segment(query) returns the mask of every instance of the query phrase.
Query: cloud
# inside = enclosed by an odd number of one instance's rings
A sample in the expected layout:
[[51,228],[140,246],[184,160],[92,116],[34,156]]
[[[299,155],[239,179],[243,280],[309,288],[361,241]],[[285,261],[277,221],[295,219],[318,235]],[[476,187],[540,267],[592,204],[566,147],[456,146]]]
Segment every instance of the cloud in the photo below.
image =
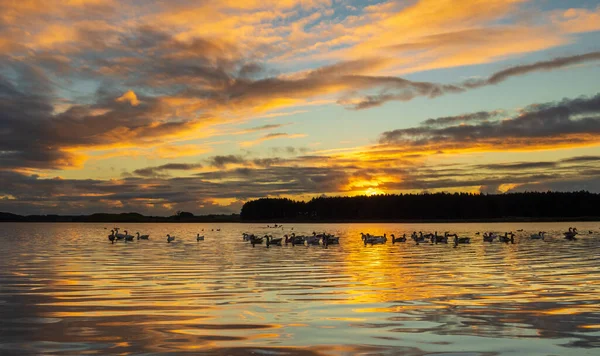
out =
[[[473,79],[454,85],[444,85],[432,83],[418,83],[406,81],[399,78],[373,78],[373,82],[379,82],[378,84],[382,89],[382,93],[374,95],[367,95],[360,99],[349,100],[341,101],[342,104],[351,104],[353,109],[358,110],[370,108],[378,106],[390,101],[408,101],[413,99],[418,96],[425,96],[431,98],[450,93],[458,93],[485,86],[494,85],[498,84],[512,77],[520,76],[539,71],[547,71],[587,62],[600,60],[600,52],[591,52],[583,54],[565,57],[559,57],[546,61],[541,61],[531,64],[511,67],[495,73],[485,79]],[[383,82],[397,80],[397,85],[392,85],[384,86]],[[389,92],[399,90],[403,90],[400,92]]]
[[494,85],[504,81],[512,77],[523,75],[538,71],[546,71],[582,63],[600,60],[600,52],[592,52],[583,54],[565,57],[559,57],[546,61],[541,61],[531,64],[511,67],[493,74],[485,80],[472,80],[464,83],[465,86],[471,88],[475,88],[488,85]]
[[149,167],[135,170],[132,172],[136,175],[147,177],[151,177],[166,176],[165,171],[176,170],[194,170],[204,167],[200,164],[175,163],[169,163],[171,164],[160,165],[162,166]]
[[249,141],[244,141],[240,142],[240,146],[244,147],[248,147],[256,145],[266,141],[276,139],[283,138],[287,138],[289,139],[305,137],[307,135],[301,134],[297,134],[277,133],[269,133],[255,140]]
[[130,105],[135,106],[139,105],[139,101],[135,93],[131,90],[129,90],[121,96],[115,100],[117,101],[115,102],[128,102]]
[[213,166],[219,168],[223,168],[228,165],[231,164],[243,164],[247,161],[241,156],[233,155],[216,155],[218,156],[214,156],[207,160],[211,166]]
[[380,143],[386,145],[397,145],[432,150],[459,149],[465,150],[474,148],[487,150],[516,148],[520,149],[524,148],[572,146],[579,146],[597,144],[600,134],[600,93],[595,96],[572,99],[565,99],[559,102],[536,105],[532,105],[516,116],[507,119],[440,127],[423,126],[384,132],[380,138]]

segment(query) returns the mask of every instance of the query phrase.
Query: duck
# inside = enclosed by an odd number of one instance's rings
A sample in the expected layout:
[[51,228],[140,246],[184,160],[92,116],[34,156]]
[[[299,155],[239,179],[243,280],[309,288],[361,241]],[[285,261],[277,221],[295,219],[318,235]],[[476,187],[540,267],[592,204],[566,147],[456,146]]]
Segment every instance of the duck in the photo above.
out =
[[539,239],[544,240],[545,236],[545,232],[540,231],[538,234],[532,234],[530,235],[530,239],[537,240]]
[[129,235],[127,230],[123,231],[125,232],[125,236],[124,237],[125,241],[133,241],[133,240],[135,236],[131,235]]
[[169,243],[175,240],[176,237],[174,236],[170,236],[168,233],[167,235],[167,242]]
[[271,245],[281,246],[283,238],[274,238],[268,235],[265,235],[266,241],[266,246],[267,248]]
[[110,243],[114,243],[115,239],[115,231],[113,230],[111,230],[111,234],[109,235],[108,236],[108,240],[112,242]]
[[143,239],[141,240],[147,240],[149,239],[149,235],[140,235],[140,233],[138,232],[136,232],[137,238],[137,240]]
[[[512,244],[514,244],[514,234],[511,232],[505,232],[504,236],[500,236],[499,239],[500,242],[508,243],[509,242]],[[507,236],[511,235],[510,236],[510,237]]]
[[392,244],[395,244],[397,242],[406,242],[406,234],[402,234],[404,235],[401,237],[396,238],[394,234],[391,234],[392,240]]
[[315,231],[314,233],[313,231],[313,236],[307,236],[305,239],[307,244],[310,245],[318,245],[320,241],[321,237],[321,235],[316,235]]
[[198,232],[196,239],[197,239],[197,243],[198,241],[202,241],[204,240],[204,236],[200,236]]

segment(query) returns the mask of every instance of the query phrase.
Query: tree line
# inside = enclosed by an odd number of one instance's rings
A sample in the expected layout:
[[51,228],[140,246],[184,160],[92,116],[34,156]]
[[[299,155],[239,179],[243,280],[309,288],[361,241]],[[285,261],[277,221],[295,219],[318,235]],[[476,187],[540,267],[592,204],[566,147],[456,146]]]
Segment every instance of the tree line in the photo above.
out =
[[577,192],[532,192],[500,194],[445,193],[423,194],[392,194],[369,196],[339,197],[318,197],[306,202],[282,198],[263,198],[246,202],[241,209],[241,219],[245,221],[258,220],[296,220],[300,221],[337,220],[470,220],[517,219],[568,219],[577,218],[600,219],[600,194],[583,191]]

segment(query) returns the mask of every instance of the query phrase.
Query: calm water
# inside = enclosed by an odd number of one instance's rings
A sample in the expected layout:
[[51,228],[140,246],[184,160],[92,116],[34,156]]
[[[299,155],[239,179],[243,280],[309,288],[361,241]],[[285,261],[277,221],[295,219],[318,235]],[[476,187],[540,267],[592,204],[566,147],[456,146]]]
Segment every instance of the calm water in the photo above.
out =
[[[600,342],[600,222],[588,223],[424,224],[306,224],[284,225],[284,230],[249,224],[121,224],[121,228],[150,234],[150,241],[119,242],[111,245],[107,237],[112,224],[0,224],[0,354],[165,354],[170,353],[322,355],[449,354],[474,355],[599,355]],[[334,232],[342,237],[340,246],[253,247],[241,240],[241,232],[269,232],[279,236],[293,227],[297,234],[318,231]],[[364,247],[359,232],[407,234],[414,230],[456,232],[474,237],[473,244],[461,246],[402,243]],[[517,231],[517,244],[483,243],[476,231]],[[577,226],[581,234],[578,241],[566,242],[561,235],[569,226]],[[550,237],[543,241],[526,239],[529,234],[545,229]],[[195,235],[203,230],[207,240],[196,243]],[[179,236],[174,243],[166,244],[165,234]]]

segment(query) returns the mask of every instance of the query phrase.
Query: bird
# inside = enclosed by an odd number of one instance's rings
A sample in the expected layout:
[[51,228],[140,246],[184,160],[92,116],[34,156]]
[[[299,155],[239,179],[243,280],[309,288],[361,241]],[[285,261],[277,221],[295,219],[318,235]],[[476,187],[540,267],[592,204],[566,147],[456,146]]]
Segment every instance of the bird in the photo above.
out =
[[268,235],[265,235],[266,241],[266,245],[267,249],[270,245],[274,245],[281,246],[281,245],[283,238],[273,238]]
[[129,235],[127,230],[124,231],[125,233],[124,237],[125,241],[133,241],[133,240],[135,236],[131,235]]
[[204,236],[200,236],[198,232],[196,239],[197,237],[197,241],[202,241],[204,240]]
[[143,240],[147,240],[149,239],[149,235],[141,235],[139,234],[141,233],[137,232],[136,231],[137,237],[138,240],[142,239]]
[[540,231],[538,234],[532,234],[530,235],[530,239],[534,239],[535,240],[539,239],[544,240],[545,236],[545,232]]
[[[504,236],[500,236],[499,239],[500,242],[508,243],[509,242],[513,244],[514,244],[514,234],[511,232],[505,232],[505,234]],[[510,235],[510,237],[507,236]]]
[[[458,237],[458,235],[457,234],[453,234],[454,238],[454,245],[455,249],[459,244],[469,244],[470,242],[470,238],[468,237]],[[453,236],[451,235],[450,235],[448,236]]]
[[169,243],[175,240],[176,237],[174,236],[170,236],[168,233],[167,235],[167,242]]
[[111,241],[111,243],[114,243],[115,239],[115,231],[113,230],[111,230],[111,234],[109,235],[108,236],[109,241]]
[[114,231],[115,229],[115,236],[116,240],[120,240],[124,239],[126,235],[125,234],[121,234],[118,232],[119,228],[115,228]]
[[401,237],[396,238],[394,234],[391,234],[392,240],[392,244],[395,244],[397,242],[406,242],[406,234],[402,234],[404,235]]

